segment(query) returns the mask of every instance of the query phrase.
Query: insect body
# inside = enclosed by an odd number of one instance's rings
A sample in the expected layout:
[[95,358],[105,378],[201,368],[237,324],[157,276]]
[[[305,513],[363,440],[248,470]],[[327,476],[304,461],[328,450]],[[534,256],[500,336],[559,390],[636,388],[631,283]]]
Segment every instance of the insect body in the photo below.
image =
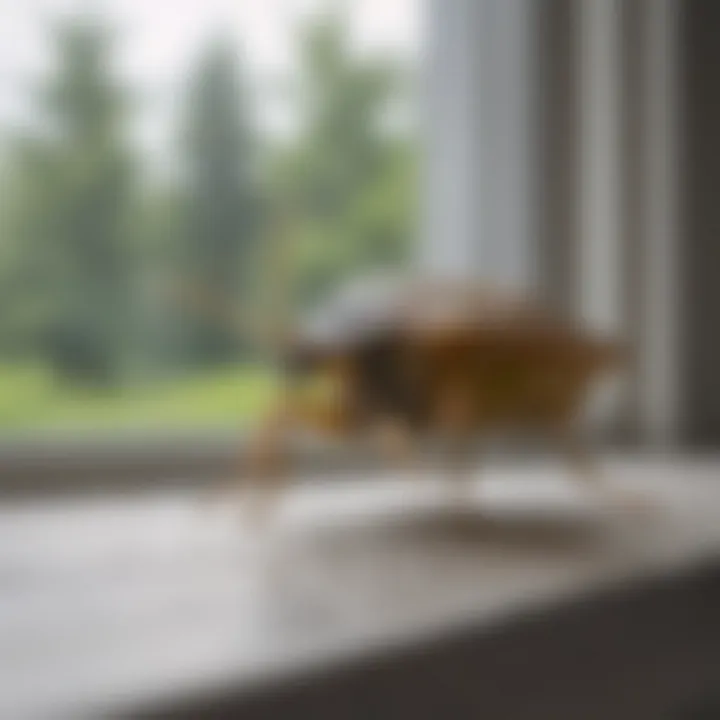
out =
[[427,438],[440,437],[451,440],[457,448],[491,432],[530,428],[561,440],[577,462],[588,468],[587,454],[578,440],[578,423],[592,382],[615,367],[619,356],[615,345],[592,337],[537,310],[531,303],[483,290],[470,283],[411,281],[381,285],[368,284],[352,287],[290,335],[284,356],[288,379],[284,400],[258,432],[250,453],[252,480],[260,491],[275,485],[281,474],[281,459],[287,454],[287,442],[294,428],[312,429],[334,437],[357,438],[375,434],[389,441],[390,448],[408,455]]

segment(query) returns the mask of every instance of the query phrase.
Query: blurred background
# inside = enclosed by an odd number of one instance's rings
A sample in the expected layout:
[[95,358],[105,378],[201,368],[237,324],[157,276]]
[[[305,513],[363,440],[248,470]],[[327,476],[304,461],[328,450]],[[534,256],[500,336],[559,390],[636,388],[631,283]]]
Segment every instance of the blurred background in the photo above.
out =
[[[275,390],[270,359],[257,339],[257,329],[277,321],[279,306],[298,316],[353,276],[383,269],[416,269],[472,276],[539,295],[551,308],[625,340],[632,353],[611,436],[637,446],[716,445],[720,436],[720,405],[714,308],[717,304],[714,180],[715,82],[706,32],[716,21],[709,3],[546,0],[494,2],[268,0],[262,3],[188,0],[172,7],[126,0],[5,2],[0,7],[0,170],[3,190],[0,218],[0,429],[3,439],[53,434],[77,437],[133,432],[240,428],[261,413]],[[291,249],[286,270],[278,271],[278,246]]]
[[[179,718],[185,695],[254,679],[267,670],[324,656],[328,678],[338,656],[404,639],[429,641],[421,663],[365,665],[367,684],[317,684],[318,696],[267,691],[255,717],[343,717],[678,718],[719,717],[718,602],[720,394],[720,201],[720,2],[695,0],[0,0],[0,717],[105,717],[110,706],[164,697]],[[432,466],[378,471],[340,457],[339,466],[304,465],[267,546],[254,542],[235,502],[203,502],[210,480],[236,478],[243,434],[272,402],[280,384],[264,333],[321,302],[351,278],[380,270],[472,278],[534,295],[554,312],[624,342],[629,351],[621,385],[600,436],[608,485],[647,491],[668,510],[646,523],[599,498],[605,487],[568,483],[565,464],[512,452],[493,459],[457,502]],[[461,643],[438,650],[452,628],[468,628]],[[610,587],[622,590],[616,602],[591,604]],[[188,706],[186,717],[213,717],[203,704]],[[699,584],[683,572],[701,567]]]
[[[0,6],[0,170],[2,177],[0,288],[0,434],[10,436],[55,432],[70,434],[134,429],[241,425],[261,413],[272,392],[272,374],[259,345],[247,333],[241,318],[251,318],[255,327],[273,322],[276,295],[299,312],[356,272],[405,265],[414,246],[418,157],[415,92],[420,36],[418,2],[333,3],[291,0],[263,2],[183,2],[174,6],[136,1],[85,3],[9,0]],[[290,275],[273,275],[273,253],[279,242],[292,249]]]

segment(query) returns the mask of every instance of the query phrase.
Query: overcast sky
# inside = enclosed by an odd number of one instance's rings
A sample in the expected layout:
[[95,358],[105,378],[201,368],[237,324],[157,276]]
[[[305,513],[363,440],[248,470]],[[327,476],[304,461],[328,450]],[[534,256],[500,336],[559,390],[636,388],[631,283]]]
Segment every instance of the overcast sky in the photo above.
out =
[[276,81],[293,70],[293,29],[303,17],[329,7],[344,6],[349,14],[355,43],[359,52],[391,51],[412,60],[419,53],[421,0],[0,0],[0,124],[7,126],[25,121],[27,80],[41,76],[49,61],[47,33],[50,19],[85,8],[101,16],[109,15],[121,32],[120,52],[118,56],[118,71],[142,97],[141,109],[135,117],[138,138],[150,150],[160,147],[168,133],[168,121],[187,72],[205,38],[220,29],[236,37],[247,67],[258,85],[261,119],[267,125],[281,129],[288,119],[282,108],[275,104],[271,90]]

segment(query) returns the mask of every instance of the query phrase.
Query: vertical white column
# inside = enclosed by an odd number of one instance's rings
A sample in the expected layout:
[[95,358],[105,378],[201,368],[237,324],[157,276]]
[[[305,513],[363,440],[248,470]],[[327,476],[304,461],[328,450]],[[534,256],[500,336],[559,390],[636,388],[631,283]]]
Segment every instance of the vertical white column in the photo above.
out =
[[480,276],[503,284],[525,285],[532,281],[532,245],[536,171],[532,138],[535,84],[533,80],[533,23],[534,3],[527,0],[427,0],[426,114],[425,217],[421,264],[433,272],[464,276]]
[[578,286],[577,292],[581,319],[594,329],[613,334],[622,333],[622,287],[621,230],[623,221],[620,201],[622,188],[620,129],[621,95],[620,38],[620,0],[584,0],[579,4],[579,85],[580,209]]
[[677,6],[675,0],[645,0],[643,8],[647,39],[642,75],[646,90],[646,131],[643,152],[644,202],[643,252],[645,259],[645,278],[643,297],[643,322],[641,327],[639,389],[640,413],[645,439],[658,448],[669,446],[677,438],[678,428],[677,379],[678,363],[677,305],[679,301],[677,284],[678,260],[676,249],[677,206],[674,180],[677,172],[677,115],[678,109],[677,84]]
[[480,49],[473,31],[473,0],[426,0],[425,117],[425,141],[423,245],[419,262],[434,273],[465,275],[476,265],[476,250],[472,242],[478,229],[473,227],[473,199],[477,194],[477,170],[473,159],[477,153],[479,60]]
[[[640,437],[656,447],[668,444],[677,431],[676,375],[677,369],[676,304],[678,300],[675,279],[677,264],[675,255],[676,193],[673,184],[676,168],[676,98],[675,0],[633,0],[643,42],[635,49],[622,46],[633,34],[623,33],[622,0],[582,0],[580,8],[580,77],[579,81],[581,210],[579,267],[577,294],[581,316],[590,327],[621,337],[632,331],[638,358],[632,379]],[[637,137],[630,159],[623,157],[622,129],[631,112],[643,130]],[[636,319],[631,328],[626,322],[623,298],[629,281],[638,289],[631,294]],[[623,84],[632,73],[637,79],[638,96],[623,104]],[[636,221],[622,212],[628,208],[622,198],[627,192],[637,199]],[[637,245],[639,262],[627,267],[628,250],[622,242]]]
[[534,259],[536,187],[537,173],[536,161],[537,149],[532,133],[537,125],[535,95],[533,24],[536,3],[525,0],[492,0],[487,3],[482,40],[488,50],[482,70],[482,84],[485,133],[481,137],[480,205],[481,211],[480,272],[499,282],[525,288],[534,282],[533,271],[537,264]]

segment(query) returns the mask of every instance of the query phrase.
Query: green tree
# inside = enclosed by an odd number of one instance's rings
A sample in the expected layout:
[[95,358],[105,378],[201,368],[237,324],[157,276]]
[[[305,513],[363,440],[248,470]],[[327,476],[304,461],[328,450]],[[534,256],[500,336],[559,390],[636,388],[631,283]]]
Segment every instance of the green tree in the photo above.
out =
[[293,210],[297,219],[295,238],[300,300],[310,302],[349,275],[372,268],[398,267],[406,260],[413,231],[414,206],[415,155],[408,132],[392,130],[392,114],[396,106],[407,99],[402,74],[396,64],[381,58],[362,58],[352,52],[347,26],[339,14],[310,23],[301,35],[297,97],[301,99],[299,130],[295,140],[279,154],[275,177],[276,192]]
[[122,370],[123,344],[127,325],[128,263],[125,232],[130,200],[131,161],[123,139],[123,94],[110,73],[111,39],[109,31],[96,23],[72,21],[56,28],[57,67],[53,76],[41,86],[35,100],[37,127],[35,135],[17,140],[15,157],[14,246],[8,253],[17,314],[14,323],[26,346],[46,356],[60,376],[74,381],[113,384]]
[[[242,306],[249,303],[256,269],[256,256],[261,215],[261,197],[258,184],[256,143],[251,127],[247,97],[244,90],[236,51],[228,41],[216,40],[208,48],[202,57],[189,89],[182,156],[185,164],[186,194],[181,274],[187,282],[202,289],[210,289],[225,302]],[[200,313],[187,319],[184,349],[188,359],[195,364],[224,362],[236,358],[240,349],[238,336],[233,330]]]

